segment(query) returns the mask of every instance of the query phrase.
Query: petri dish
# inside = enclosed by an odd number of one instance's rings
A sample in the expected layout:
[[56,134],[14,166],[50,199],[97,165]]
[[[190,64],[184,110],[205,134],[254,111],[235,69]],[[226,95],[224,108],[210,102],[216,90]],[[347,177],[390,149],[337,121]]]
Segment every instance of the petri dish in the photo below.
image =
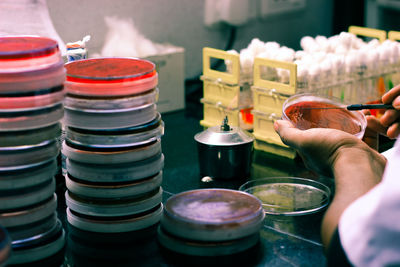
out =
[[64,124],[69,127],[93,130],[116,129],[132,127],[147,123],[153,120],[157,117],[158,112],[157,112],[155,103],[149,103],[140,106],[121,109],[109,109],[105,110],[93,109],[78,109],[71,107],[65,106],[65,115],[63,119]]
[[0,172],[0,194],[2,190],[17,190],[21,189],[26,188],[40,184],[50,180],[56,175],[58,168],[56,159],[55,158],[50,161],[45,161],[44,163],[33,166],[29,168],[12,171]]
[[130,216],[128,215],[138,214],[150,210],[161,203],[162,199],[162,188],[159,187],[154,190],[138,196],[131,196],[128,198],[94,198],[75,194],[68,190],[66,191],[65,196],[67,206],[72,210],[82,214],[92,216],[107,217]]
[[0,38],[0,60],[4,60],[17,59],[19,60],[24,59],[29,59],[34,58],[41,57],[53,54],[59,51],[57,42],[54,40],[49,38],[29,36],[8,36]]
[[0,213],[0,225],[7,227],[17,227],[30,224],[44,219],[48,217],[56,211],[57,205],[57,196],[55,192],[51,198],[40,203],[30,207],[13,210],[9,212],[4,212]]
[[57,138],[61,135],[61,124],[58,122],[46,127],[41,128],[39,132],[37,129],[8,132],[4,132],[0,131],[0,147],[4,147],[23,146],[33,145],[41,143],[47,140],[51,140]]
[[155,68],[155,64],[146,60],[135,58],[97,58],[74,61],[66,64],[65,67],[67,71],[67,77],[65,85],[69,94],[91,96],[126,96],[139,94],[150,90],[156,88],[158,81],[158,75]]
[[161,227],[167,232],[176,237],[190,240],[201,241],[224,241],[238,239],[258,233],[262,226],[264,218],[264,213],[260,201],[253,196],[247,193],[235,190],[223,189],[200,189],[183,192],[170,197],[165,204],[164,212],[161,221]]
[[127,109],[144,105],[154,103],[158,100],[159,90],[160,89],[156,88],[141,94],[131,96],[121,97],[102,97],[90,98],[83,96],[68,95],[65,99],[64,105],[69,108],[79,110],[93,109],[98,110],[110,110]]
[[67,189],[73,193],[79,195],[96,198],[121,198],[133,196],[138,196],[152,191],[161,186],[162,178],[162,170],[156,175],[142,180],[125,183],[86,183],[71,176],[67,174],[65,177]]
[[17,111],[25,111],[39,109],[47,106],[51,106],[64,100],[65,92],[62,85],[48,90],[37,91],[33,93],[20,95],[14,95],[16,96],[8,95],[9,96],[0,95],[0,108],[2,112],[10,111],[8,112]]
[[29,166],[52,160],[53,158],[57,157],[60,151],[59,146],[55,138],[51,140],[47,140],[35,145],[25,145],[9,147],[0,147],[0,171],[16,170],[19,168],[25,168]]
[[36,234],[32,233],[32,235],[24,238],[17,239],[13,239],[12,244],[13,250],[18,250],[36,246],[45,240],[51,239],[49,237],[54,235],[54,234],[62,229],[62,225],[60,220],[56,219],[53,225],[52,225],[48,228],[43,227],[42,231],[41,232]]
[[105,130],[91,130],[68,127],[66,129],[66,134],[65,138],[70,140],[73,144],[88,146],[95,148],[99,148],[126,147],[144,144],[146,144],[162,137],[164,133],[164,123],[161,119],[161,115],[158,113],[155,119],[148,123],[128,128]]
[[238,239],[226,241],[200,242],[202,241],[196,242],[171,235],[160,227],[158,230],[158,240],[161,245],[166,248],[174,252],[185,254],[191,256],[204,256],[208,257],[217,256],[231,255],[237,253],[247,250],[256,245],[259,240],[259,233],[257,233]]
[[20,243],[17,248],[13,243],[13,251],[12,255],[10,259],[10,264],[27,264],[41,260],[45,259],[57,253],[63,249],[65,245],[65,232],[62,227],[61,221],[57,221],[57,224],[49,232],[39,235]]
[[89,146],[85,146],[77,145],[67,139],[63,142],[62,149],[62,153],[68,158],[82,163],[99,164],[116,164],[131,163],[137,161],[144,160],[151,157],[161,153],[161,139],[154,140],[145,144],[130,147],[126,147],[100,148],[93,148]]
[[298,128],[302,130],[313,128],[331,128],[344,131],[354,135],[359,138],[363,137],[367,124],[365,116],[361,111],[348,111],[345,105],[332,98],[326,98],[310,94],[300,94],[289,97],[283,104],[282,118],[291,122]]
[[57,41],[46,37],[32,36],[5,36],[0,38],[0,72],[10,72],[14,70],[27,70],[32,68],[36,69],[40,66],[51,64],[60,60],[62,60]]
[[[23,103],[24,106],[33,104],[37,98],[31,97],[32,92],[46,90],[62,85],[65,80],[65,74],[64,63],[61,56],[57,42],[52,39],[44,37],[24,36],[9,36],[5,37],[0,37],[0,95],[3,97],[14,97],[14,100],[21,96],[25,98],[18,100],[19,104]],[[7,99],[2,99],[0,102],[3,105],[7,104],[12,105],[14,101]]]
[[50,230],[56,224],[58,219],[57,217],[57,213],[55,212],[50,215],[50,216],[43,219],[30,224],[25,225],[17,227],[10,227],[7,229],[12,240],[25,240],[31,237],[39,235]]
[[101,233],[117,233],[135,231],[145,229],[153,225],[157,224],[160,220],[162,214],[163,206],[161,202],[159,205],[143,213],[135,214],[130,216],[116,217],[102,217],[83,215],[67,207],[66,213],[68,222],[73,226],[77,228],[85,231]]
[[161,153],[150,158],[140,161],[121,164],[95,164],[83,163],[66,158],[66,166],[69,174],[78,179],[89,182],[125,182],[143,179],[154,175],[160,172],[164,166],[164,155]]
[[44,183],[30,187],[25,188],[16,190],[9,190],[0,191],[2,193],[0,199],[0,210],[6,211],[9,210],[13,210],[31,206],[44,201],[52,196],[55,191],[56,187],[55,180],[51,179],[50,181],[45,181]]
[[24,71],[22,70],[18,72],[8,73],[0,73],[0,94],[6,96],[12,96],[16,97],[25,96],[29,96],[35,94],[39,94],[44,91],[54,90],[64,83],[65,79],[65,72],[64,65],[63,61],[60,61],[40,69],[32,69],[28,71]]
[[51,106],[43,107],[38,109],[32,110],[14,112],[3,112],[0,109],[0,132],[18,131],[22,131],[41,128],[54,124],[60,121],[64,114],[64,109],[61,102]]
[[331,191],[327,186],[319,182],[309,179],[294,177],[273,177],[269,178],[257,179],[244,183],[239,189],[241,191],[246,192],[254,196],[260,200],[265,213],[269,215],[274,215],[295,216],[311,214],[321,211],[330,203]]

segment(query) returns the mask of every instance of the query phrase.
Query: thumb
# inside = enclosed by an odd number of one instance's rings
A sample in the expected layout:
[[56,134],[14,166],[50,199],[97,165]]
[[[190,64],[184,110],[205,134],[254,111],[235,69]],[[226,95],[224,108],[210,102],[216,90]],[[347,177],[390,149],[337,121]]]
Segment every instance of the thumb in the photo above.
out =
[[274,128],[275,130],[279,135],[282,141],[282,142],[291,147],[296,149],[298,148],[300,143],[301,143],[301,138],[304,132],[300,130],[295,127],[291,122],[284,120],[278,120],[274,122]]

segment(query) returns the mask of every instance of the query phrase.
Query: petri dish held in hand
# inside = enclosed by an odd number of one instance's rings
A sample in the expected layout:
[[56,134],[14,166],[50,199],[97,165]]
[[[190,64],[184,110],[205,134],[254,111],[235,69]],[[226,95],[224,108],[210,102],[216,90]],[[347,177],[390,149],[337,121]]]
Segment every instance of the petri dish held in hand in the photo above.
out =
[[65,84],[68,93],[75,95],[88,96],[123,96],[141,94],[157,87],[158,77],[154,64],[146,60],[134,58],[95,58],[91,59],[74,61],[65,65],[67,72],[67,80]]
[[310,94],[301,94],[290,97],[284,102],[283,107],[282,118],[292,122],[296,127],[302,130],[306,130],[312,128],[329,128],[341,130],[349,133],[359,138],[363,137],[367,123],[365,116],[361,111],[350,111],[346,109],[346,106],[338,101]]

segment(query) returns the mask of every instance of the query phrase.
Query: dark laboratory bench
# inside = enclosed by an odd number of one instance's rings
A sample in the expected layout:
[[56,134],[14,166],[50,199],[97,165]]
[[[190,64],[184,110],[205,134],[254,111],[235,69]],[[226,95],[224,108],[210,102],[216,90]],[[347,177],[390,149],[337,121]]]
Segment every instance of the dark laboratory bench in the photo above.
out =
[[[64,187],[62,181],[58,181],[57,193],[59,202],[58,209],[58,216],[62,220],[66,235],[66,245],[65,250],[55,256],[52,262],[56,262],[59,256],[63,266],[198,266],[202,265],[235,266],[325,266],[326,262],[320,239],[320,216],[305,218],[301,221],[294,222],[289,220],[277,221],[266,218],[264,226],[260,233],[260,242],[255,247],[239,254],[227,257],[190,257],[174,253],[159,246],[157,239],[157,227],[152,227],[139,233],[125,234],[97,234],[81,231],[68,224],[65,217]],[[172,195],[184,191],[201,188],[223,188],[236,189],[247,180],[239,181],[212,181],[203,182],[199,174],[197,151],[194,135],[203,130],[197,118],[190,116],[183,111],[162,114],[162,118],[165,123],[165,133],[162,139],[162,148],[165,158],[165,163],[163,171],[163,202]],[[326,178],[317,178],[307,171],[299,160],[293,160],[271,155],[261,151],[254,151],[253,160],[250,179],[269,177],[294,176],[307,178],[318,179],[331,187],[331,180]]]

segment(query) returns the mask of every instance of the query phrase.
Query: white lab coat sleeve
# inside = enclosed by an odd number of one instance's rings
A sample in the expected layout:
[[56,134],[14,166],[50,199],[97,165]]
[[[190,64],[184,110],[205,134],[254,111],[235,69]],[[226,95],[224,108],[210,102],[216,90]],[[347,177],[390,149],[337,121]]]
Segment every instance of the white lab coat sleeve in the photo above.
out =
[[345,210],[340,219],[338,229],[342,246],[350,262],[356,266],[400,266],[400,142],[397,140],[391,152],[384,173],[382,182],[354,202]]

